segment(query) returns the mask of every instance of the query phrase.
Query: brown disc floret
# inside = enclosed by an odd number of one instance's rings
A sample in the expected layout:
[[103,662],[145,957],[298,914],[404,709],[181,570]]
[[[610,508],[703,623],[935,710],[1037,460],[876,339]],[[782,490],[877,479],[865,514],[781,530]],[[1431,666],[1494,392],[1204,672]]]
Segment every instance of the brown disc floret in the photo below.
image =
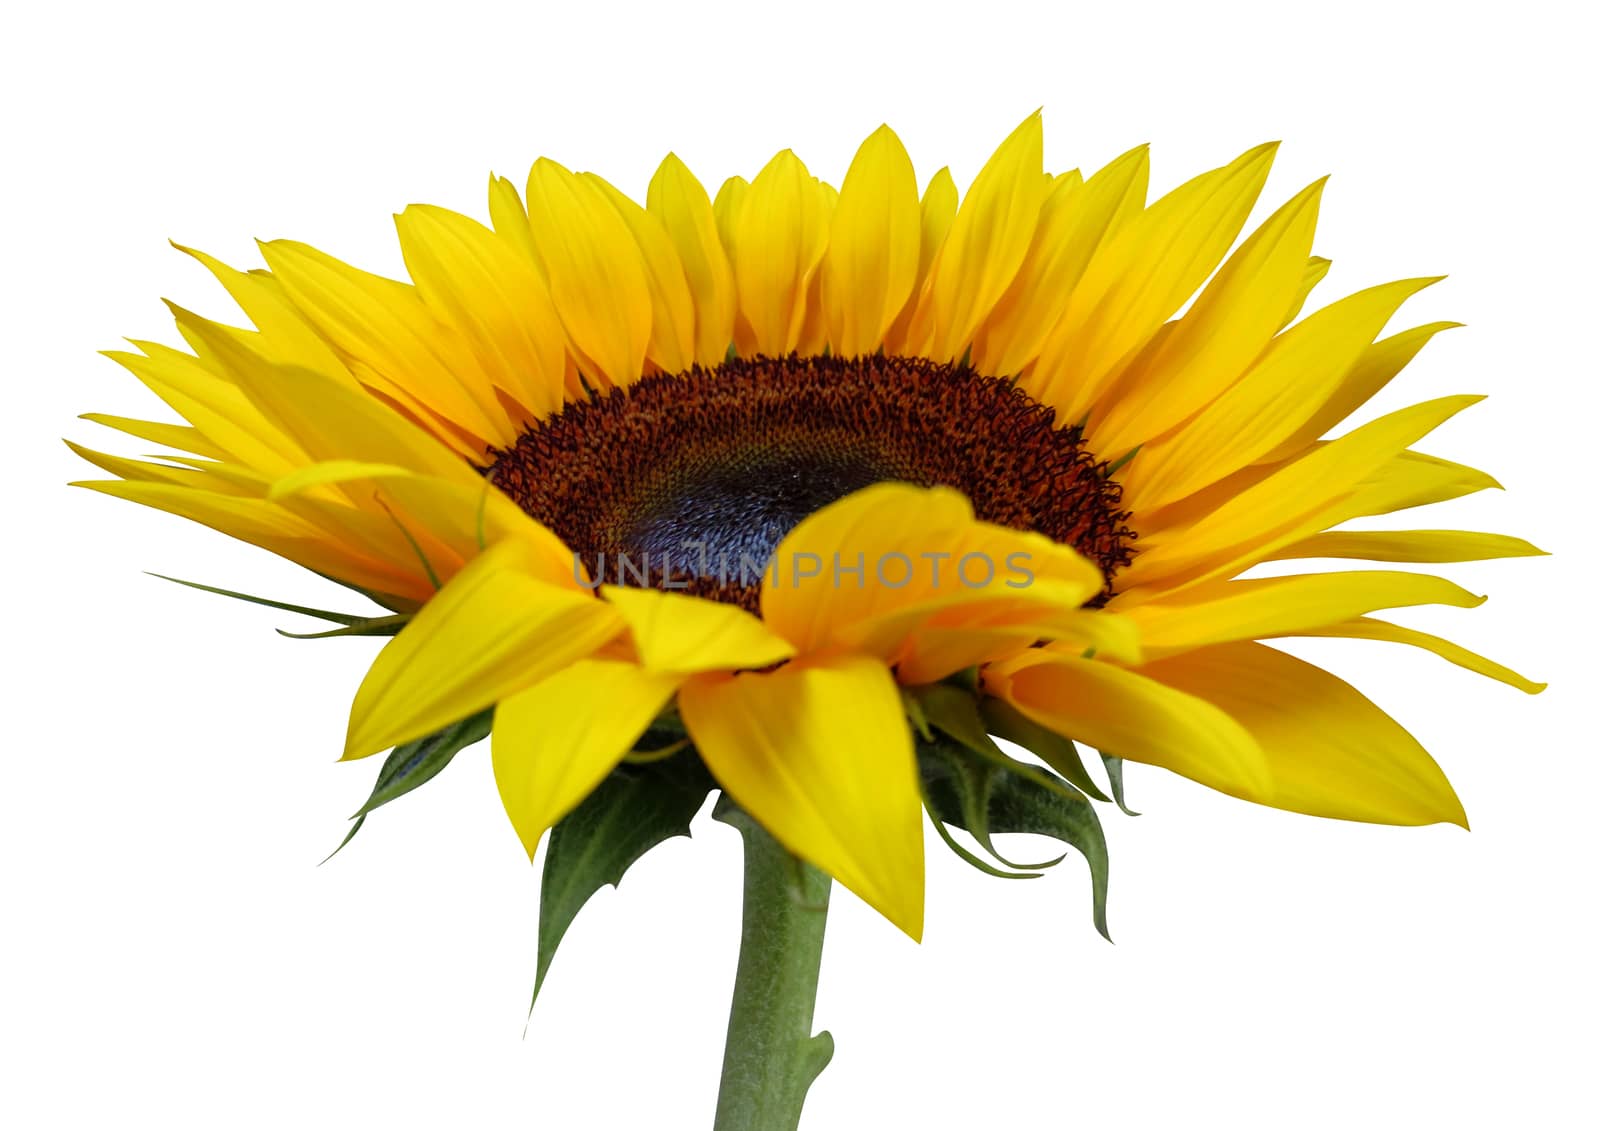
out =
[[1083,443],[1079,427],[1057,427],[1054,414],[1011,383],[961,366],[900,357],[790,357],[733,359],[714,368],[651,376],[578,402],[528,429],[511,448],[497,453],[487,475],[527,512],[567,542],[595,578],[614,583],[672,586],[756,610],[760,580],[724,563],[767,560],[783,536],[816,510],[862,488],[885,480],[952,487],[968,496],[979,519],[1067,543],[1100,566],[1109,581],[1133,552],[1119,485]]

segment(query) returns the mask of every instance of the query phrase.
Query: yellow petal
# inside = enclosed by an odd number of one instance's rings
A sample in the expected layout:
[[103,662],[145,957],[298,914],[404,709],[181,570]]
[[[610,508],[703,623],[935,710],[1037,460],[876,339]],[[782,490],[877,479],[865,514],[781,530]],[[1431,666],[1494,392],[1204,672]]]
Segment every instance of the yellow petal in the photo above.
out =
[[520,568],[533,579],[578,592],[588,592],[587,575],[579,560],[552,531],[532,519],[500,491],[481,479],[472,484],[441,480],[391,465],[337,459],[312,465],[272,483],[269,496],[312,521],[318,521],[333,539],[343,534],[355,541],[364,531],[347,509],[331,514],[297,496],[326,484],[352,485],[371,480],[370,489],[347,489],[347,495],[359,504],[371,501],[365,509],[382,512],[389,523],[378,525],[378,536],[362,544],[384,560],[410,564],[419,557],[426,559],[423,573],[443,582],[487,548],[511,539],[521,543],[524,555]]
[[651,589],[606,586],[602,593],[626,622],[641,665],[655,671],[691,673],[721,670],[759,669],[794,656],[794,646],[768,629],[759,619],[735,606],[683,594]]
[[[1333,507],[1320,513],[1318,530],[1354,519],[1445,501],[1487,489],[1500,489],[1502,485],[1486,472],[1414,450],[1404,450],[1378,465]],[[1140,516],[1141,546],[1149,548],[1169,536],[1166,529],[1186,527],[1210,516],[1231,499],[1329,443],[1319,440],[1290,459],[1252,465],[1181,501]],[[1286,549],[1293,541],[1281,543]]]
[[1118,579],[1127,591],[1157,579],[1183,575],[1190,583],[1237,571],[1279,548],[1332,524],[1330,518],[1350,490],[1408,446],[1457,413],[1482,399],[1474,395],[1441,398],[1405,408],[1372,421],[1292,462],[1243,491],[1198,522],[1163,535],[1159,545],[1153,539]]
[[1148,177],[1148,146],[1140,146],[1118,158],[1086,182],[1076,176],[1055,178],[1043,205],[1031,248],[1007,290],[988,317],[974,345],[973,362],[982,373],[1017,374],[1037,357],[1047,336],[1063,315],[1067,302],[1097,249],[1115,235],[1143,206]]
[[97,451],[66,439],[65,444],[77,455],[97,467],[123,479],[139,482],[172,484],[193,489],[215,491],[222,494],[257,494],[256,492],[242,491],[228,481],[208,476],[200,469],[129,459]]
[[641,373],[652,330],[652,300],[642,255],[625,222],[601,190],[549,159],[541,158],[534,164],[527,183],[527,208],[532,238],[559,317],[573,346],[596,367],[596,375],[618,386],[632,383]]
[[958,359],[969,346],[977,330],[1015,277],[1032,241],[1047,190],[1042,161],[1043,133],[1041,115],[1036,112],[1019,125],[994,153],[976,177],[932,265],[927,283],[909,330],[908,346],[912,351],[940,362]]
[[921,234],[921,214],[913,165],[898,137],[885,124],[860,146],[846,175],[830,227],[830,237],[822,274],[828,340],[835,356],[850,357],[873,353],[910,297],[916,284]]
[[407,469],[389,464],[372,463],[355,460],[331,460],[309,465],[272,482],[266,497],[275,501],[308,491],[318,486],[393,476],[403,476],[413,474]]
[[219,494],[197,485],[136,480],[78,482],[71,485],[85,487],[116,497],[138,502],[187,518],[244,541],[269,548],[306,538],[313,533],[305,524],[264,499]]
[[1454,322],[1434,322],[1399,333],[1372,344],[1348,370],[1331,393],[1319,399],[1318,407],[1298,429],[1262,459],[1270,460],[1291,454],[1326,433],[1364,404],[1398,374],[1438,332],[1462,325]]
[[[806,291],[805,316],[794,350],[802,357],[820,356],[829,349],[826,313],[824,303],[823,271],[821,265],[813,274]],[[814,182],[813,191],[821,198],[825,229],[831,227],[832,214],[836,199],[827,186],[819,182]]]
[[772,356],[787,354],[798,344],[806,317],[808,288],[825,252],[827,237],[824,203],[803,163],[788,149],[777,154],[751,182],[734,220],[731,253],[741,314],[752,332],[754,351]]
[[429,734],[529,687],[579,659],[587,657],[621,630],[621,620],[610,606],[594,597],[540,581],[529,575],[528,548],[512,540],[490,549],[463,568],[380,652],[359,689],[352,707],[345,758],[357,758]]
[[923,922],[924,870],[920,789],[912,742],[895,682],[883,664],[865,657],[842,657],[832,660],[791,663],[770,673],[696,678],[679,692],[679,711],[706,764],[727,792],[788,850],[831,875],[915,939],[920,939]]
[[1248,797],[1267,796],[1273,784],[1258,744],[1236,721],[1210,703],[1169,687],[1155,679],[1096,660],[1085,660],[1051,649],[1033,649],[1013,660],[984,669],[984,686],[987,692],[1007,701],[1030,718],[1057,733],[1127,759],[1159,765],[1216,789]]
[[[828,346],[826,314],[823,297],[823,262],[819,261],[817,269],[813,271],[806,292],[805,314],[795,350],[803,356],[817,356],[825,352]],[[838,201],[838,191],[818,178],[811,181],[812,192],[819,202],[823,230],[829,233]],[[826,242],[824,242],[824,260],[826,253]]]
[[1444,579],[1427,575],[1396,571],[1353,571],[1222,582],[1192,587],[1170,600],[1149,602],[1130,609],[1126,614],[1136,625],[1147,657],[1239,640],[1292,633],[1339,622],[1377,610],[1435,604],[1471,608],[1485,600]]
[[1406,450],[1387,461],[1363,481],[1329,517],[1323,526],[1329,526],[1358,517],[1373,516],[1449,500],[1486,489],[1500,489],[1502,485],[1485,471],[1415,451]]
[[422,407],[482,441],[502,446],[514,441],[516,432],[485,375],[462,343],[431,317],[412,287],[355,268],[309,246],[280,239],[261,245],[262,254],[298,309],[349,362],[360,380]]
[[713,215],[717,228],[719,239],[731,260],[734,248],[738,222],[750,184],[743,177],[735,176],[727,179],[719,188],[712,205]]
[[342,360],[292,302],[282,281],[262,272],[240,272],[204,253],[173,243],[174,247],[197,260],[211,272],[261,333],[255,348],[270,361],[312,369],[348,383],[353,383]]
[[491,175],[489,185],[489,213],[495,234],[517,250],[522,257],[542,272],[542,268],[533,240],[527,213],[515,185],[507,178]]
[[1144,657],[1136,625],[1131,619],[1096,608],[1043,616],[1011,613],[1012,625],[1004,615],[993,618],[997,623],[990,627],[980,620],[945,628],[940,626],[941,616],[934,616],[910,635],[896,669],[898,680],[907,685],[931,683],[967,668],[1011,657],[1042,639],[1056,640],[1064,651],[1136,664]]
[[[1152,509],[1184,497],[1265,456],[1296,431],[1331,394],[1402,302],[1437,279],[1413,279],[1370,288],[1323,308],[1273,340],[1245,375],[1168,437],[1142,447],[1121,478],[1131,507]],[[1146,438],[1137,430],[1123,432],[1121,439],[1104,438],[1097,428],[1093,442],[1106,452],[1122,452]],[[1109,418],[1104,431],[1114,431]]]
[[[762,616],[768,626],[794,643],[802,654],[833,648],[870,653],[892,665],[911,657],[921,630],[971,627],[987,630],[1029,630],[1044,636],[1052,623],[1077,616],[1080,605],[1100,591],[1103,581],[1098,569],[1070,548],[1040,536],[976,521],[967,499],[949,488],[922,488],[900,483],[883,483],[861,490],[812,514],[779,543],[762,591]],[[937,678],[992,656],[993,640],[974,635],[972,656],[961,663],[944,648],[940,654],[954,667],[933,674],[919,664],[919,679]]]
[[694,304],[676,248],[660,221],[619,190],[595,174],[586,173],[581,176],[599,188],[623,219],[633,237],[643,261],[652,304],[652,330],[646,357],[665,372],[674,373],[688,369],[694,358]]
[[211,489],[224,493],[235,493],[259,498],[267,495],[272,481],[250,469],[236,463],[172,454],[161,454],[157,457],[170,463],[204,472],[210,481]]
[[694,304],[695,328],[694,361],[703,366],[720,365],[732,340],[737,299],[732,268],[717,232],[717,223],[706,192],[685,165],[674,154],[669,154],[652,178],[647,193],[647,210],[661,222],[678,255]]
[[1251,800],[1311,815],[1398,825],[1415,825],[1448,822],[1466,826],[1466,817],[1447,779],[1416,740],[1354,688],[1317,667],[1256,643],[1223,645],[1158,662],[1144,669],[1151,677],[1217,706],[1242,724],[1259,743],[1271,772],[1272,790],[1267,796],[1247,796]]
[[109,350],[106,355],[126,368],[228,456],[269,476],[283,472],[307,459],[305,451],[269,421],[234,382],[208,368],[191,354],[152,343],[138,343],[143,354]]
[[467,217],[434,206],[412,205],[396,218],[402,252],[409,272],[425,304],[468,342],[493,383],[539,419],[561,410],[565,361],[564,336],[545,285],[530,259],[510,242]]
[[227,453],[210,441],[196,428],[190,425],[178,425],[98,413],[84,413],[80,418],[162,446],[179,449],[208,459],[223,460],[228,458]]
[[1314,558],[1346,558],[1401,562],[1430,563],[1472,561],[1543,555],[1547,552],[1520,538],[1496,534],[1448,530],[1402,530],[1398,531],[1334,531],[1318,533],[1284,547],[1270,555],[1270,560]]
[[1340,624],[1294,634],[1304,636],[1354,638],[1401,643],[1421,648],[1465,669],[1509,685],[1529,694],[1541,693],[1548,684],[1532,681],[1514,671],[1443,638],[1371,618],[1362,617]]
[[505,698],[495,708],[491,745],[494,774],[503,806],[531,859],[543,834],[582,801],[616,767],[671,698],[679,680],[620,661],[581,660],[529,688]]
[[1326,276],[1331,266],[1331,259],[1313,255],[1308,261],[1300,283],[1300,287],[1295,300],[1284,317],[1282,325],[1286,326],[1298,316],[1315,288]]
[[1297,297],[1312,239],[1326,178],[1307,187],[1274,213],[1231,256],[1197,298],[1193,306],[1129,372],[1113,401],[1090,431],[1098,450],[1119,455],[1172,428],[1230,387],[1268,345]]
[[1254,148],[1227,166],[1202,175],[1177,188],[1133,219],[1114,240],[1095,255],[1069,302],[1067,310],[1041,351],[1033,379],[1037,398],[1057,408],[1062,420],[1082,419],[1137,350],[1152,339],[1166,321],[1215,268],[1242,227],[1270,169],[1276,142]]
[[218,334],[214,324],[178,311],[179,322],[200,340],[206,341],[227,366],[231,378],[266,419],[312,460],[347,459],[396,465],[448,480],[471,483],[479,478],[472,468],[428,434],[366,393],[312,371],[291,367],[273,366],[232,339]]
[[168,483],[119,481],[82,481],[74,484],[181,516],[290,560],[317,572],[375,591],[408,598],[426,596],[410,576],[381,561],[375,561],[353,551],[346,543],[321,538],[316,528],[267,500],[226,495]]
[[927,281],[932,265],[948,234],[958,209],[958,193],[949,169],[945,167],[940,169],[931,179],[921,199],[918,268],[911,300],[906,303],[885,335],[884,350],[889,356],[902,354],[913,318],[927,290]]

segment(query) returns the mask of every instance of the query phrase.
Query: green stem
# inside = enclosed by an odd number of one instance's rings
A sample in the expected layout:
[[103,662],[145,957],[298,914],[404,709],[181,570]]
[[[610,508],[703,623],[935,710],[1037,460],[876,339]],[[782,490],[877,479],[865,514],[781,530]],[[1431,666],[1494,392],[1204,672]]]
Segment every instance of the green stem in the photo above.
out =
[[749,816],[731,806],[718,817],[740,830],[744,843],[744,897],[741,942],[714,1129],[718,1131],[796,1131],[809,1086],[832,1058],[833,1042],[828,1033],[811,1034],[831,879],[791,855]]

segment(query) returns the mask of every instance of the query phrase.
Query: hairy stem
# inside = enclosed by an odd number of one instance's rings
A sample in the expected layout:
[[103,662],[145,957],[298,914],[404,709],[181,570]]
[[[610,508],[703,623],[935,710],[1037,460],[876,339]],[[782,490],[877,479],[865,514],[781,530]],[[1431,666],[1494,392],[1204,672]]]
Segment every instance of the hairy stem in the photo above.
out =
[[744,843],[744,886],[741,942],[714,1131],[796,1131],[808,1088],[832,1057],[833,1043],[827,1032],[813,1035],[811,1030],[831,881],[826,875],[794,858],[749,816],[730,806],[719,818],[740,830]]

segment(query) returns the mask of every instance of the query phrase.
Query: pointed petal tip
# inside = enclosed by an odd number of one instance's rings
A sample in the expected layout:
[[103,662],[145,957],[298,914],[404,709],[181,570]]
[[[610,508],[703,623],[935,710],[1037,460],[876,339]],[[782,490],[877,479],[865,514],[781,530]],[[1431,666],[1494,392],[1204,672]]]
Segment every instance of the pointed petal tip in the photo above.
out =
[[891,904],[880,905],[878,909],[892,925],[902,932],[914,943],[919,945],[924,941],[925,925],[925,892],[919,892],[916,902],[912,904],[908,902],[895,906]]
[[356,728],[353,723],[347,731],[346,739],[341,753],[337,761],[342,762],[359,760],[369,756],[377,751],[368,748],[370,743],[365,734]]

